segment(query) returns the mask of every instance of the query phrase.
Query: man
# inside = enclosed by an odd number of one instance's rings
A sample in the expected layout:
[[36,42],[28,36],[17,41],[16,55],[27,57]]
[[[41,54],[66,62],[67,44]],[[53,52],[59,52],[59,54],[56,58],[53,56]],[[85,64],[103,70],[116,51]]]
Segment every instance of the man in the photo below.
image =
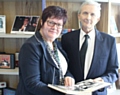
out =
[[23,24],[19,30],[20,31],[30,31],[34,32],[35,31],[35,27],[31,25],[30,24],[30,18],[26,17],[23,22]]
[[[81,29],[73,31],[64,35],[63,35],[61,40],[63,48],[66,52],[68,54],[69,62],[69,69],[70,71],[73,75],[75,79],[75,82],[79,82],[84,80],[87,79],[92,79],[95,81],[99,81],[103,82],[103,81],[107,82],[112,83],[116,81],[118,77],[118,62],[117,55],[115,38],[109,35],[99,31],[95,28],[95,26],[98,22],[100,19],[100,9],[101,11],[100,5],[99,3],[92,1],[86,1],[81,5],[79,15],[79,19],[81,23]],[[81,50],[82,46],[83,43],[85,39],[84,35],[88,34],[87,40],[88,42],[87,48],[86,55],[81,58],[81,57],[83,50]],[[93,92],[93,95],[107,95],[107,91],[106,88]],[[84,58],[85,56],[85,61],[81,62]]]
[[29,25],[29,18],[25,18],[23,22],[23,24],[19,30],[20,31],[26,31],[26,30]]

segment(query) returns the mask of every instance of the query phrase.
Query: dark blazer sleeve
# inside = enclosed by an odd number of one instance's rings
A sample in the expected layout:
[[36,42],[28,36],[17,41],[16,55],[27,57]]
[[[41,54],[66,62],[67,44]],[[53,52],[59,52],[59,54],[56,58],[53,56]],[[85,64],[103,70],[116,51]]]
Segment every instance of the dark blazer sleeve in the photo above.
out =
[[[112,83],[116,81],[118,78],[118,59],[117,55],[116,42],[114,38],[113,39],[112,41],[111,39],[111,44],[112,42],[109,55],[108,60],[108,62],[106,63],[108,63],[105,74],[103,76],[102,74],[102,79],[103,77],[104,81]],[[107,43],[106,42],[106,44],[107,44]],[[106,49],[107,51],[107,48]]]
[[[19,65],[20,69],[20,79],[21,77],[20,82],[21,82],[19,86],[21,86],[19,90],[19,92],[21,88],[22,90],[22,92],[26,93],[21,95],[44,95],[42,94],[47,95],[65,95],[61,93],[53,90],[49,88],[48,87],[46,82],[45,84],[43,80],[42,82],[41,79],[43,76],[41,75],[40,64],[45,65],[43,61],[43,63],[40,63],[41,58],[40,60],[41,57],[42,59],[42,54],[43,52],[40,46],[41,45],[35,45],[28,42],[29,43],[26,43],[22,46],[19,57],[20,67]],[[18,94],[16,95],[20,95],[22,94]],[[25,84],[24,85],[24,86],[21,85]],[[23,91],[26,90],[25,92]],[[43,69],[45,69],[44,67]],[[51,77],[50,78],[51,80]]]
[[96,31],[95,46],[94,51],[93,60],[92,62],[90,71],[88,77],[93,76],[93,78],[102,77],[100,78],[104,79],[105,82],[114,83],[118,78],[118,59],[117,55],[116,42],[115,38],[105,33],[101,32],[97,30]]
[[38,63],[39,59],[40,61],[39,56],[41,56],[41,54],[36,52],[38,49],[33,45],[29,43],[26,43],[22,46],[19,57],[19,62],[20,64],[19,65],[21,74],[20,72],[21,77],[22,75],[24,86],[25,84],[25,89],[30,93],[32,93],[38,95],[37,93],[41,93],[41,89],[42,90],[44,94],[45,91],[48,91],[45,93],[51,93],[50,90],[46,87],[46,83],[45,85],[44,83],[40,81],[40,77],[39,74],[40,76],[39,61]]

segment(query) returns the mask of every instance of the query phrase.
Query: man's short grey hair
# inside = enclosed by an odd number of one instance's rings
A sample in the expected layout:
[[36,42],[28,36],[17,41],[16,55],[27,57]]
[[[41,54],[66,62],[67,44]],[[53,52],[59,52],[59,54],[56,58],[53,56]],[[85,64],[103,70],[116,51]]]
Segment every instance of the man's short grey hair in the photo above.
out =
[[99,12],[99,17],[100,17],[101,5],[100,3],[93,1],[88,0],[88,1],[83,2],[82,5],[81,5],[78,13],[80,13],[82,9],[83,6],[86,5],[91,5],[96,6]]

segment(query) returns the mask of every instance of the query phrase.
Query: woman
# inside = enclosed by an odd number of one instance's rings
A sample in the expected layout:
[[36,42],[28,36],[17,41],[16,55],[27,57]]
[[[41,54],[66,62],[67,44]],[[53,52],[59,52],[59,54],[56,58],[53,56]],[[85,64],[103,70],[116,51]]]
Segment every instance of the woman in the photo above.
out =
[[65,25],[67,18],[67,14],[66,10],[57,6],[48,6],[43,12],[40,23],[39,31],[36,31],[34,35],[25,42],[20,51],[19,56],[19,76],[20,78],[18,86],[16,93],[16,95],[64,95],[64,94],[51,89],[47,87],[47,84],[56,84],[70,86],[74,85],[74,79],[73,79],[71,74],[67,71],[67,58],[65,53],[62,49],[60,43],[55,39],[59,37],[59,35],[60,35],[64,25]]

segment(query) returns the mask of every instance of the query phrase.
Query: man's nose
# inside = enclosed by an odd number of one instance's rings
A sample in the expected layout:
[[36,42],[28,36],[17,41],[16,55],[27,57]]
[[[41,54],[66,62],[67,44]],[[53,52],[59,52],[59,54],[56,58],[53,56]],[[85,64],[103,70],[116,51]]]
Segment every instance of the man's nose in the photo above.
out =
[[91,19],[91,15],[89,13],[87,16],[87,19]]

